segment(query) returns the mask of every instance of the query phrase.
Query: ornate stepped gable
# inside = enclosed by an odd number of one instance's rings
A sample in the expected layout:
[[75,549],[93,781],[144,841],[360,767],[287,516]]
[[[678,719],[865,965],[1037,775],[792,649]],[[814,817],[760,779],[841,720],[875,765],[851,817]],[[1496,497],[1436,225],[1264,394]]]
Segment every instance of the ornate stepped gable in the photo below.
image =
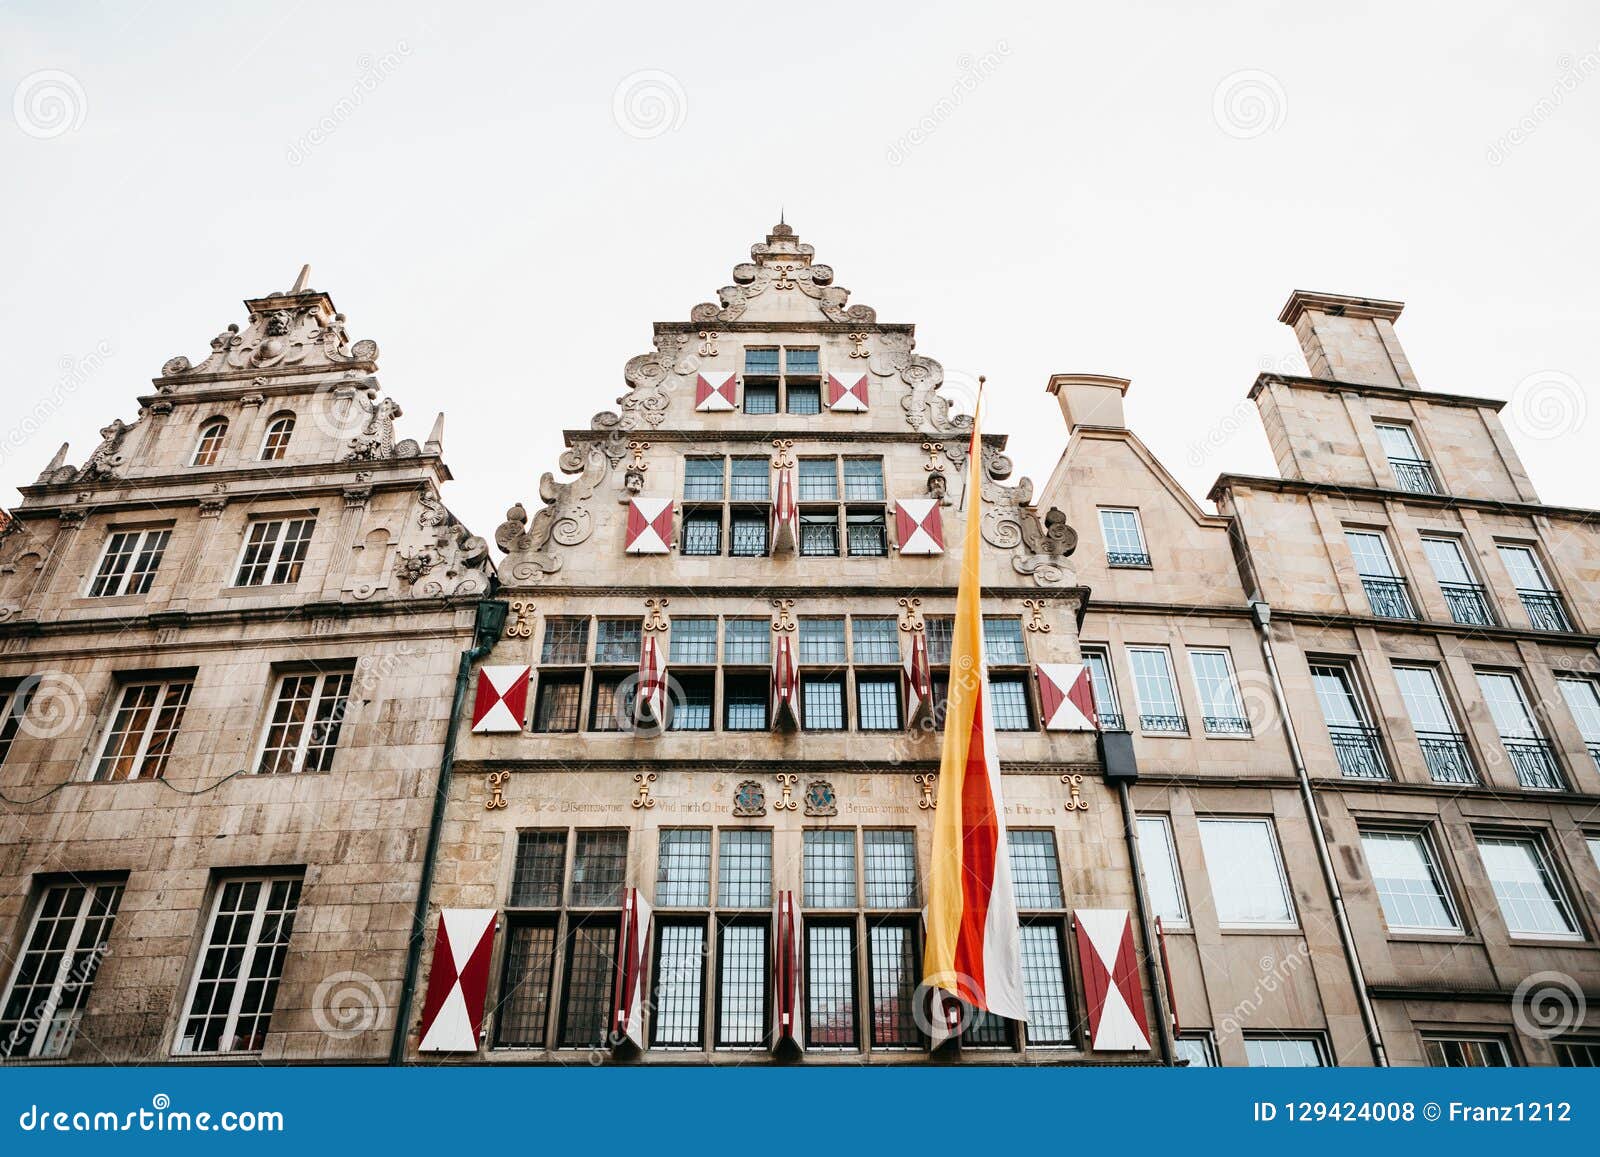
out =
[[[950,477],[961,478],[971,434],[971,416],[953,412],[941,364],[914,351],[913,326],[878,322],[873,307],[848,303],[849,291],[834,284],[833,268],[813,262],[814,247],[799,241],[792,228],[781,222],[732,270],[733,283],[718,291],[718,302],[695,305],[687,323],[658,323],[652,351],[629,359],[623,373],[629,390],[617,399],[618,409],[594,415],[588,431],[570,431],[558,465],[567,481],[546,472],[538,484],[542,506],[530,518],[522,502],[512,506],[494,538],[506,557],[499,566],[500,581],[513,585],[535,583],[562,570],[569,548],[586,542],[594,532],[596,494],[621,470],[613,488],[624,502],[646,491],[648,439],[678,430],[715,431],[719,414],[733,415],[742,368],[733,362],[745,348],[735,335],[762,333],[766,342],[787,332],[846,336],[850,347],[843,364],[821,367],[821,408],[843,421],[864,413],[869,431],[922,434],[929,457],[925,493],[943,506],[951,505]],[[1011,569],[1042,587],[1072,587],[1076,580],[1065,560],[1076,546],[1076,534],[1057,508],[1041,514],[1033,506],[1033,483],[1026,477],[1007,487],[1014,466],[995,443],[985,442],[984,540],[1010,554]],[[788,433],[791,427],[776,419],[773,432]],[[794,433],[810,435],[820,431],[794,426]]]

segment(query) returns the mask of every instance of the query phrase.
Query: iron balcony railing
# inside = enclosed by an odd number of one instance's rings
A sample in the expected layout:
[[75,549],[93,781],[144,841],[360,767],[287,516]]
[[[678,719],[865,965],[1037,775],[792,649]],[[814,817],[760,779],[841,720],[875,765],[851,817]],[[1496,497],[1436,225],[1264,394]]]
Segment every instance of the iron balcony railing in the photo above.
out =
[[1390,457],[1389,463],[1400,489],[1413,493],[1424,494],[1443,494],[1439,485],[1430,461],[1425,459],[1399,458]]
[[1549,743],[1542,738],[1518,737],[1502,737],[1502,742],[1510,758],[1519,783],[1524,787],[1539,790],[1564,790],[1566,785]]
[[1389,779],[1390,775],[1382,750],[1377,729],[1366,724],[1328,724],[1329,730],[1338,764],[1344,777],[1367,779]]
[[1417,735],[1431,779],[1437,783],[1469,785],[1478,783],[1478,774],[1463,735],[1454,732],[1418,730]]
[[1187,733],[1187,722],[1185,716],[1178,714],[1157,714],[1141,713],[1139,717],[1141,729],[1147,732],[1174,733]]
[[1497,624],[1483,587],[1473,583],[1440,582],[1440,587],[1454,622],[1459,624],[1493,626]]
[[1203,717],[1203,728],[1206,734],[1247,736],[1251,734],[1251,726],[1247,717],[1234,715],[1216,716],[1208,715]]
[[1534,628],[1538,630],[1567,632],[1572,629],[1571,624],[1560,595],[1551,590],[1519,588],[1517,592]]
[[1363,575],[1362,580],[1373,615],[1380,617],[1398,619],[1413,619],[1417,617],[1404,580],[1398,577]]
[[1595,763],[1598,769],[1600,769],[1600,742],[1591,741],[1587,743],[1587,749],[1591,758]]
[[1101,730],[1114,731],[1126,730],[1124,718],[1121,713],[1102,711],[1097,713],[1097,720]]
[[1148,553],[1139,551],[1107,551],[1107,564],[1113,567],[1150,567],[1152,562]]

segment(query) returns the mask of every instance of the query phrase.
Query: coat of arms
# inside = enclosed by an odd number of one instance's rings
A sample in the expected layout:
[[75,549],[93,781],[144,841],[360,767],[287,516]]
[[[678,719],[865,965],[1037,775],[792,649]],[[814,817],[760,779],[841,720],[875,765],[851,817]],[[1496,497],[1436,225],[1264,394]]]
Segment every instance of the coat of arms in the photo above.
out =
[[764,788],[757,780],[741,781],[736,790],[733,807],[733,815],[737,817],[747,817],[762,816],[766,814]]
[[837,816],[836,798],[833,786],[829,781],[814,780],[809,783],[804,799],[806,816]]

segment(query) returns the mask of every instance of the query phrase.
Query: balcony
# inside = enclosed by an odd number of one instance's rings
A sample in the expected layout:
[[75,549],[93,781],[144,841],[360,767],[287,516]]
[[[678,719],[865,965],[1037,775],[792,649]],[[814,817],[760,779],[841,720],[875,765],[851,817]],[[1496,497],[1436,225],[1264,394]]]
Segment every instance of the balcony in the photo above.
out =
[[1207,735],[1248,736],[1252,733],[1249,719],[1242,716],[1208,716],[1203,716],[1203,729]]
[[1572,627],[1560,595],[1551,590],[1518,588],[1517,593],[1534,629],[1546,631],[1569,632]]
[[1523,787],[1536,790],[1564,790],[1566,786],[1558,765],[1548,742],[1541,738],[1515,737],[1502,737],[1502,742],[1509,756],[1518,781]]
[[1435,783],[1466,785],[1474,785],[1479,782],[1476,770],[1463,736],[1454,732],[1418,730],[1417,737],[1431,778]]
[[1106,556],[1108,565],[1114,567],[1151,568],[1151,560],[1148,553],[1140,551],[1108,551]]
[[1409,458],[1396,458],[1390,457],[1389,464],[1400,489],[1411,493],[1435,495],[1441,495],[1443,492],[1438,483],[1429,460]]
[[1124,718],[1121,713],[1101,711],[1097,713],[1097,722],[1102,731],[1126,731]]
[[1413,619],[1417,617],[1404,580],[1398,577],[1363,575],[1361,579],[1373,614],[1378,617],[1397,619]]
[[1379,780],[1389,779],[1390,775],[1383,755],[1376,728],[1363,724],[1328,724],[1336,758],[1342,774],[1348,778]]
[[1141,729],[1146,732],[1177,734],[1186,734],[1188,729],[1185,716],[1178,714],[1153,714],[1141,713],[1139,717]]
[[1478,584],[1468,583],[1440,582],[1439,585],[1446,601],[1453,621],[1458,624],[1492,626],[1497,625],[1484,588]]
[[1600,742],[1591,741],[1586,744],[1589,755],[1596,765],[1597,769],[1600,769]]

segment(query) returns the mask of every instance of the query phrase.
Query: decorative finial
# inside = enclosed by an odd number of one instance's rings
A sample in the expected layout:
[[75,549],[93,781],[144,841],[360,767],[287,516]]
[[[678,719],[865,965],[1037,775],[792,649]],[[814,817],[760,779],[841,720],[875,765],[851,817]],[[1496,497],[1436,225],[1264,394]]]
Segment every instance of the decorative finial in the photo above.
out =
[[290,292],[291,295],[305,293],[307,289],[310,268],[309,264],[304,264],[294,285]]

